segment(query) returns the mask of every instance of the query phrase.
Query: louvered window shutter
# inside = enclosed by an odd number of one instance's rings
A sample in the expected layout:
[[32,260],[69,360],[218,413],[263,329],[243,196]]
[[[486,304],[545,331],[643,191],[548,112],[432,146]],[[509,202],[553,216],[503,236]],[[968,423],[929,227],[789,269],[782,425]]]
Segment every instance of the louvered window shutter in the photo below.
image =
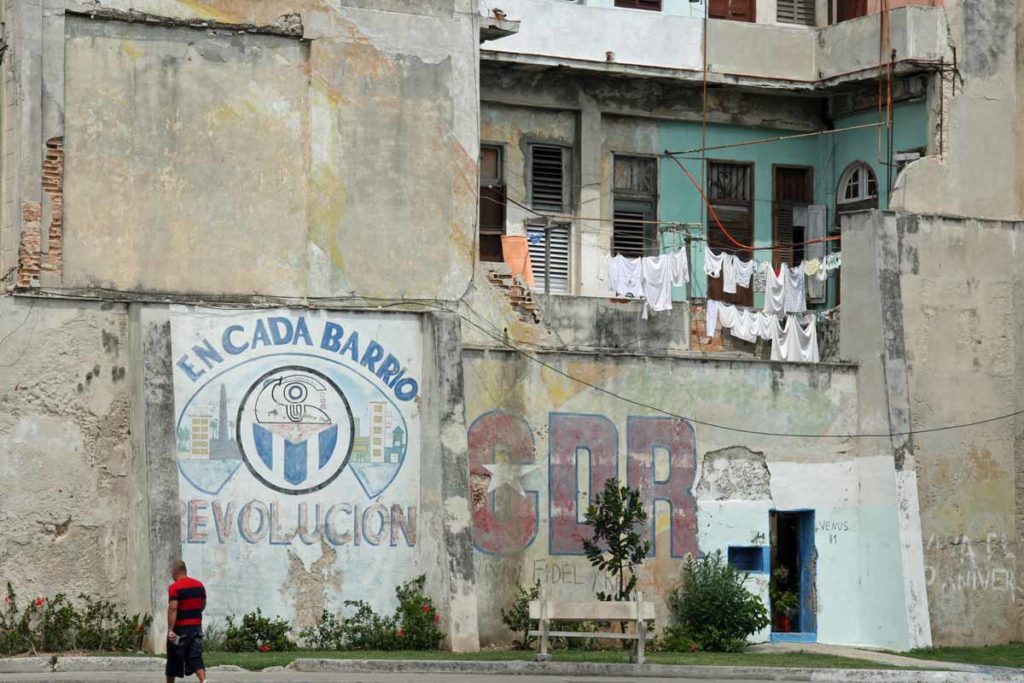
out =
[[815,15],[815,0],[777,0],[777,19],[779,22],[813,26],[816,24]]
[[568,156],[566,148],[546,145],[532,145],[531,150],[531,180],[530,187],[532,208],[539,210],[561,212],[566,209],[568,202],[567,164]]
[[[567,223],[559,223],[547,230],[541,225],[527,225],[527,233],[531,265],[534,276],[534,289],[541,292],[547,291],[553,294],[570,294],[571,258],[570,254],[571,234],[571,225]],[[550,240],[550,255],[546,252],[547,240]],[[546,282],[550,287],[546,289]],[[549,257],[550,261],[545,260]]]
[[793,266],[793,207],[789,205],[776,205],[774,209],[775,241],[777,246],[773,253],[773,264],[777,272],[780,265],[784,263]]

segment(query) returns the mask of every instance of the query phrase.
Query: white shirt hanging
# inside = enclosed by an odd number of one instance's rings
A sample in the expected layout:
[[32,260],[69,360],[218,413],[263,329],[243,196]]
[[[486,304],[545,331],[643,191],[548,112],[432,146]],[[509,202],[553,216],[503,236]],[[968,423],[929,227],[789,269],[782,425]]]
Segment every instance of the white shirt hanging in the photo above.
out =
[[672,284],[677,287],[681,287],[690,281],[690,276],[688,260],[686,250],[682,249],[670,255]]
[[610,290],[618,297],[641,298],[644,293],[642,287],[642,281],[641,258],[627,259],[620,254],[607,259],[608,283]]
[[806,277],[803,269],[799,264],[795,267],[791,268],[783,263],[783,277],[785,281],[784,294],[784,308],[786,313],[798,313],[806,311]]
[[724,260],[727,255],[724,253],[714,254],[708,246],[705,246],[705,252],[704,269],[705,273],[708,277],[717,278],[721,276]]
[[672,309],[673,264],[674,258],[669,255],[643,257],[641,261],[642,281],[644,296],[646,301],[642,318],[647,319],[648,309],[658,312]]
[[782,276],[776,275],[774,268],[770,264],[766,271],[766,287],[763,311],[769,315],[778,315],[783,313],[785,309],[785,271],[788,269],[784,264]]
[[816,362],[820,361],[816,332],[816,322],[814,316],[809,316],[806,326],[801,324],[800,315],[789,315],[786,319],[785,327],[779,326],[773,339],[771,359],[778,361],[801,362]]

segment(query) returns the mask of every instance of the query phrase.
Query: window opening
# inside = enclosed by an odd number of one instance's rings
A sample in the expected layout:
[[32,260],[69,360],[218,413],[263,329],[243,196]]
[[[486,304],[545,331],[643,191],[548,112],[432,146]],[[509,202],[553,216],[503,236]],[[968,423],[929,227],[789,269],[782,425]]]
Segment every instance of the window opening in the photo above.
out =
[[479,161],[479,257],[481,261],[498,262],[503,260],[501,237],[506,232],[506,191],[503,168],[503,148],[498,145],[481,145]]
[[[754,164],[748,163],[708,161],[708,199],[723,227],[741,244],[752,245],[754,238]],[[708,298],[746,306],[753,305],[753,287],[745,288],[739,287],[734,295],[723,292],[724,278],[708,278]],[[745,261],[754,258],[750,250],[738,250],[708,215],[706,222],[709,227],[708,246],[716,252],[724,250]]]
[[655,158],[616,155],[614,159],[613,184],[613,225],[612,252],[630,258],[659,254],[657,225],[646,221],[655,221],[657,213],[657,167]]

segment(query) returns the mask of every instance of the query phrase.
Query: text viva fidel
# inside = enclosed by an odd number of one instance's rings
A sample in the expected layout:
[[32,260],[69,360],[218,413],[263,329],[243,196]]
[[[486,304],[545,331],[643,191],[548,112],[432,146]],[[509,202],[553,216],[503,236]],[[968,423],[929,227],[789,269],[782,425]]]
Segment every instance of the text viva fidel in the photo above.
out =
[[406,375],[407,370],[393,354],[387,352],[384,346],[373,339],[361,341],[358,331],[352,330],[347,333],[341,324],[325,320],[317,345],[305,317],[300,316],[294,320],[281,316],[258,318],[250,330],[243,324],[231,324],[223,329],[217,346],[205,337],[177,360],[176,365],[192,382],[198,381],[206,372],[225,362],[225,356],[230,358],[266,347],[309,347],[336,354],[365,368],[389,388],[399,401],[412,401],[418,394],[418,381]]
[[241,505],[233,501],[191,499],[184,502],[185,542],[191,544],[243,542],[250,544],[291,545],[300,543],[310,545],[321,543],[321,539],[334,546],[415,546],[417,537],[417,509],[415,505],[404,507],[398,503],[386,504],[377,501],[366,506],[344,502],[328,505],[301,503],[284,506],[280,503],[251,500]]

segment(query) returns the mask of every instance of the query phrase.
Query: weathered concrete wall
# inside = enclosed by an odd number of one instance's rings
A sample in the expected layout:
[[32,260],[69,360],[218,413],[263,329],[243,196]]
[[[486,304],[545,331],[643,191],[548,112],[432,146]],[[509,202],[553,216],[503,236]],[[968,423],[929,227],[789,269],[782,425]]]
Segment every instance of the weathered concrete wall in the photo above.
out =
[[[261,292],[295,296],[304,291],[308,211],[309,43],[290,37],[233,34],[74,18],[67,20],[66,125],[67,154],[65,196],[68,205],[64,281],[69,287],[95,285],[127,289],[236,293]],[[182,283],[180,264],[189,263],[190,279]],[[225,250],[237,268],[223,268]]]
[[1016,220],[1020,216],[1024,192],[1018,179],[1024,164],[1016,150],[1022,140],[1017,122],[1020,109],[1017,100],[1019,3],[1002,0],[960,0],[945,3],[950,42],[957,54],[957,70],[947,75],[942,87],[935,90],[935,104],[942,108],[944,156],[916,162],[902,174],[891,205],[894,210],[930,214],[942,214],[983,218]]
[[0,580],[11,582],[21,601],[41,595],[85,593],[121,602],[130,572],[128,519],[133,488],[133,458],[129,442],[128,318],[126,306],[16,299],[0,297],[0,474],[4,482],[0,505],[4,533],[0,535]]
[[[871,432],[922,430],[983,420],[1015,411],[1018,402],[1020,275],[1014,254],[1020,238],[1020,225],[930,216],[875,214],[856,215],[844,228],[844,296],[843,357],[861,362],[861,404],[889,407],[890,418],[861,420]],[[973,427],[895,438],[898,466],[920,502],[920,524],[931,635],[936,644],[991,644],[1020,639],[1022,630],[1019,499],[1020,495],[1019,421],[1007,419]],[[880,291],[880,328],[868,323],[859,293],[872,284]],[[877,281],[864,267],[865,262],[882,264]]]
[[[476,109],[477,77],[475,5],[468,0],[380,4],[361,2],[252,3],[226,2],[198,5],[162,0],[122,0],[49,11],[43,23],[41,7],[21,5],[9,18],[20,52],[9,64],[19,137],[11,142],[18,172],[5,186],[19,200],[6,203],[2,270],[9,268],[19,247],[19,283],[25,286],[106,287],[190,293],[298,296],[436,296],[455,299],[467,286],[473,259],[478,131]],[[405,245],[411,233],[421,242],[414,259]],[[48,179],[63,162],[63,143],[68,147],[66,170]],[[400,267],[403,278],[390,277]]]
[[[605,577],[597,574],[580,554],[581,510],[607,477],[616,476],[640,487],[658,513],[652,523],[655,550],[642,571],[641,590],[662,597],[677,583],[680,563],[686,552],[724,550],[731,545],[768,546],[768,510],[814,509],[821,524],[816,532],[818,640],[902,648],[908,645],[896,535],[896,498],[891,457],[860,458],[856,441],[767,437],[730,432],[667,416],[617,398],[614,394],[708,422],[805,434],[845,433],[857,430],[856,374],[848,366],[796,366],[772,363],[539,353],[546,368],[521,355],[496,349],[468,351],[464,354],[470,465],[481,633],[483,642],[508,639],[499,617],[518,585],[540,579],[551,595],[581,600],[604,588]],[[763,575],[751,584],[764,595],[768,583]]]

